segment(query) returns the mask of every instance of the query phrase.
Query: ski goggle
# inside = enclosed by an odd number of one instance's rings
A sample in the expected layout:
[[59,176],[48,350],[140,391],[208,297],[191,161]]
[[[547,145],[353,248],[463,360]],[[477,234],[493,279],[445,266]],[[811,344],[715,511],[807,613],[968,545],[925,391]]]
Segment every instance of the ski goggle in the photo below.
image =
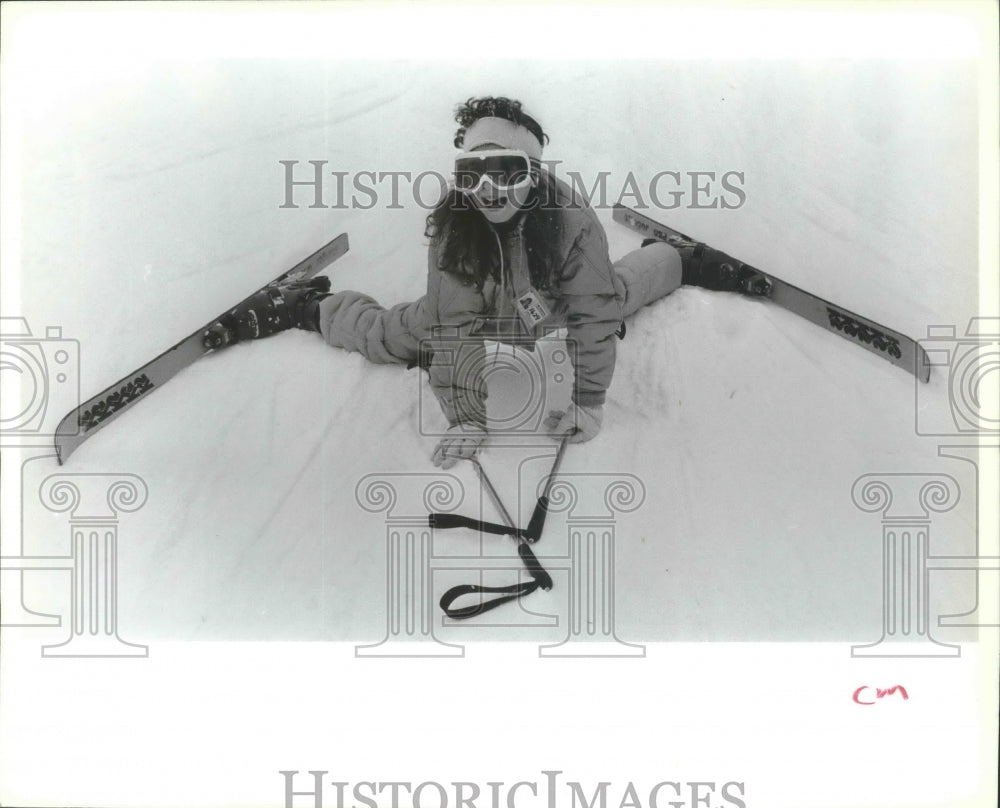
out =
[[502,149],[504,150],[486,150],[475,152],[464,152],[457,156],[455,162],[455,188],[464,193],[476,193],[487,181],[498,190],[503,191],[524,187],[531,183],[531,161],[524,151]]

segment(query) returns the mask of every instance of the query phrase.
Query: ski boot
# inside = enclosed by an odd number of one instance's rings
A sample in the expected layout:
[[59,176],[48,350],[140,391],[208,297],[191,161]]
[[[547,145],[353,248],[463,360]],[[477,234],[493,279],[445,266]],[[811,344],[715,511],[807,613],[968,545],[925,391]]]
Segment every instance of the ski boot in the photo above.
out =
[[293,327],[306,330],[319,331],[318,316],[319,302],[330,294],[331,283],[329,277],[321,276],[305,281],[295,281],[281,285],[275,284],[264,288],[239,306],[228,312],[203,333],[203,343],[207,348],[217,349],[245,340],[262,338]]
[[[731,291],[753,296],[767,297],[771,293],[772,285],[769,279],[759,271],[703,243],[676,236],[672,236],[665,241],[677,250],[682,259],[682,285],[700,286],[715,291]],[[646,238],[642,243],[642,247],[663,239]]]

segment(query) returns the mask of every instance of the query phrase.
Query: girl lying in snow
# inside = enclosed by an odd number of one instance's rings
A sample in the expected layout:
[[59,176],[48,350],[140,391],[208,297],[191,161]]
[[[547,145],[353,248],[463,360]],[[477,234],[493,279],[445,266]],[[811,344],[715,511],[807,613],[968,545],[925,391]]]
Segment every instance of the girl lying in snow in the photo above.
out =
[[530,348],[539,337],[565,328],[575,373],[572,403],[566,411],[550,412],[544,428],[555,440],[570,432],[572,442],[591,440],[601,429],[605,397],[614,373],[617,338],[625,318],[685,283],[719,289],[730,288],[731,258],[700,244],[671,245],[654,241],[611,264],[605,232],[593,210],[540,163],[548,137],[516,99],[485,97],[458,106],[454,184],[427,217],[425,234],[429,239],[426,293],[417,300],[384,308],[369,296],[349,290],[331,294],[329,278],[323,277],[258,294],[249,305],[232,313],[228,324],[240,339],[261,337],[292,327],[318,331],[330,345],[358,352],[376,363],[418,364],[428,370],[430,385],[450,426],[431,454],[433,463],[448,469],[460,457],[473,457],[488,438],[483,377],[486,339]]

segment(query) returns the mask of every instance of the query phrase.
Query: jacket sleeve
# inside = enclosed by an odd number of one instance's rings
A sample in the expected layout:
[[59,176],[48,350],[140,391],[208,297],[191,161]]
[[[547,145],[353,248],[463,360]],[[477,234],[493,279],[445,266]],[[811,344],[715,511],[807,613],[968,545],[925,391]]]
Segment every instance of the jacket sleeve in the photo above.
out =
[[576,375],[573,401],[582,406],[598,406],[603,404],[614,373],[616,354],[616,333],[623,319],[624,286],[612,268],[605,232],[594,217],[584,224],[569,250],[560,278],[558,289],[564,307],[568,333],[568,347],[573,355]]
[[483,339],[469,336],[477,318],[483,315],[485,307],[482,293],[472,284],[465,283],[455,275],[442,272],[437,265],[437,252],[433,243],[428,252],[428,287],[426,295],[429,337],[428,341],[432,354],[429,369],[429,383],[450,426],[465,425],[486,428],[486,392],[483,374],[485,351]]
[[327,344],[362,354],[366,359],[376,363],[408,363],[418,361],[421,340],[426,334],[427,312],[427,298],[423,297],[415,301],[398,304],[387,310],[368,295],[352,291],[343,291],[321,300],[319,319],[320,331]]

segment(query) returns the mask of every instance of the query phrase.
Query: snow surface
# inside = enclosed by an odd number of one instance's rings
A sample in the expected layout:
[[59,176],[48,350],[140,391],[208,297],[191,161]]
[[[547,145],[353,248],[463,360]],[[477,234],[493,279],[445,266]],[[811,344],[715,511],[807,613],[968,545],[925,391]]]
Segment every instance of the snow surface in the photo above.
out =
[[[977,312],[977,94],[974,65],[960,61],[505,62],[463,66],[423,62],[338,62],[248,59],[138,66],[129,73],[95,70],[40,78],[19,102],[21,182],[20,300],[4,299],[3,314],[25,317],[36,335],[53,325],[80,345],[79,395],[85,399],[119,379],[342,231],[350,233],[351,251],[328,270],[335,287],[364,290],[388,305],[420,295],[425,279],[424,211],[403,188],[398,209],[310,209],[308,189],[296,191],[297,209],[284,208],[283,160],[326,160],[328,171],[449,171],[453,106],[473,94],[505,94],[523,99],[552,137],[546,155],[590,180],[609,171],[609,199],[599,210],[615,258],[638,246],[639,237],[611,221],[610,204],[630,171],[643,186],[658,171],[744,171],[745,205],[733,210],[680,208],[651,214],[799,286],[919,339],[931,324],[964,326]],[[878,515],[861,512],[850,500],[853,481],[871,472],[946,472],[974,493],[972,464],[938,457],[938,440],[915,433],[916,408],[945,406],[946,376],[938,372],[926,387],[877,357],[770,304],[684,288],[634,316],[620,350],[601,435],[566,452],[563,472],[635,476],[645,486],[645,503],[615,520],[616,632],[624,640],[878,640],[882,605],[881,527]],[[421,433],[421,402],[430,399],[422,375],[329,348],[315,335],[297,331],[206,357],[79,448],[63,472],[139,474],[150,488],[148,504],[120,520],[119,633],[129,641],[310,639],[378,642],[386,632],[386,520],[356,502],[356,485],[369,474],[436,474],[428,459],[436,439]],[[492,447],[482,459],[523,519],[555,445],[533,450]],[[511,605],[476,623],[434,628],[441,640],[561,640],[566,627],[502,624],[536,619]],[[20,535],[24,554],[65,553],[65,519],[34,506],[23,508]],[[974,552],[974,496],[936,522],[935,553]],[[931,614],[965,612],[976,605],[973,572],[936,575]],[[38,574],[30,608],[45,613],[67,613],[65,580]],[[529,612],[566,617],[568,580],[556,569],[556,588],[524,601]],[[476,554],[477,536],[460,531],[434,536],[434,553],[443,557]],[[555,513],[537,550],[557,557],[566,553],[565,517]],[[511,583],[518,563],[509,539],[485,539],[483,553],[511,559],[511,571],[492,573],[493,583]],[[25,492],[58,469],[53,457],[24,464]],[[468,497],[466,513],[481,495],[471,467],[452,469]],[[471,580],[469,571],[434,577],[435,600],[449,584]],[[68,411],[72,396],[54,390],[52,415]],[[940,628],[939,640],[957,639],[959,630]]]

